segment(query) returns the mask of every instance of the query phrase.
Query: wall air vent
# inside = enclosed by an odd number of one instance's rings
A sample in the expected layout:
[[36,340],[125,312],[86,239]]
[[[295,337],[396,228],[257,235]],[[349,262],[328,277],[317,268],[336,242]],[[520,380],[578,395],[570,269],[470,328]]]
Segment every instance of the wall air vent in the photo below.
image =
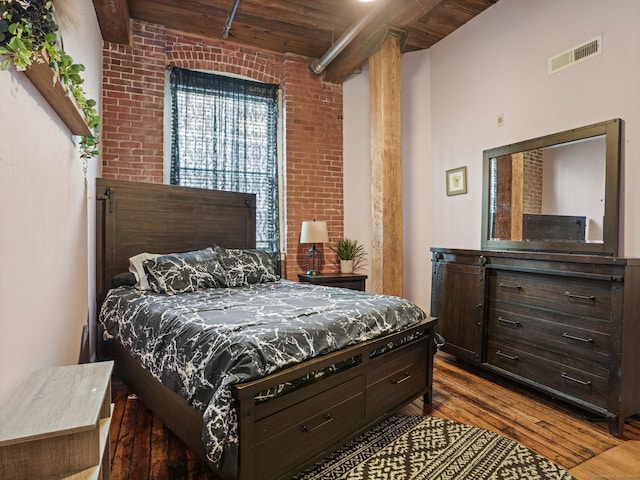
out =
[[570,49],[556,55],[548,59],[548,69],[550,75],[571,66],[589,59],[602,53],[602,34]]

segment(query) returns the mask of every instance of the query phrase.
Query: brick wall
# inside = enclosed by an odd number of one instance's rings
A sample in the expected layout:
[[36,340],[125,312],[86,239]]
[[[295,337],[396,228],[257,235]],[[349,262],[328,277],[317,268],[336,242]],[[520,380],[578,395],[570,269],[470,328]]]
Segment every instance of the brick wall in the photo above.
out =
[[[284,60],[284,82],[285,106],[287,202],[287,242],[290,257],[297,258],[296,269],[307,270],[304,254],[309,248],[308,244],[300,245],[298,241],[302,221],[315,219],[328,221],[329,241],[334,242],[343,236],[343,210],[342,87],[317,81],[307,70],[308,63],[295,56],[287,56]],[[318,245],[323,270],[336,270],[334,253],[330,251],[328,245]]]
[[542,151],[537,149],[523,153],[524,185],[523,190],[523,213],[534,214],[538,214],[542,213],[543,177],[543,155]]
[[[287,278],[296,279],[298,274],[306,269],[305,252],[310,246],[298,244],[302,220],[317,218],[328,222],[330,244],[343,236],[342,85],[326,84],[306,69],[310,59],[292,55],[282,55],[248,49],[221,41],[187,36],[165,30],[162,26],[134,21],[131,47],[107,42],[104,47],[103,83],[102,177],[117,179],[161,183],[163,178],[163,130],[165,71],[168,66],[205,70],[223,74],[239,75],[261,82],[279,84],[283,93],[285,145],[286,220],[287,264]],[[318,247],[323,254],[324,270],[335,270],[334,255],[326,245]]]

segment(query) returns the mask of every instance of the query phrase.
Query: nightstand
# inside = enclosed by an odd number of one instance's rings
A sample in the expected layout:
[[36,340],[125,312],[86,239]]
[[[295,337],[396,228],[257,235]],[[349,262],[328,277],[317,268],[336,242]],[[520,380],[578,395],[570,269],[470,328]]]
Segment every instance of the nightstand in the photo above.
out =
[[367,278],[367,275],[335,272],[336,273],[323,273],[315,275],[301,274],[298,275],[299,281],[319,285],[346,288],[354,290],[365,291],[365,282]]

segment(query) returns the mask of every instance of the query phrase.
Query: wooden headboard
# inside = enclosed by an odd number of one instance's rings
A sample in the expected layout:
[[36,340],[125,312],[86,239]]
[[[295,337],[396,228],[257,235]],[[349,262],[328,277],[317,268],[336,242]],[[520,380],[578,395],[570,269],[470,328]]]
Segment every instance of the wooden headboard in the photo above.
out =
[[540,214],[523,214],[523,223],[522,240],[545,240],[568,241],[583,242],[585,239],[586,225],[587,221],[585,216],[554,215]]
[[256,199],[254,194],[218,191],[157,184],[113,180],[98,178],[96,182],[96,300],[99,308],[115,275],[128,271],[130,257],[142,252],[159,253],[169,253],[190,251],[218,245],[230,248],[255,248],[256,229],[255,222]]

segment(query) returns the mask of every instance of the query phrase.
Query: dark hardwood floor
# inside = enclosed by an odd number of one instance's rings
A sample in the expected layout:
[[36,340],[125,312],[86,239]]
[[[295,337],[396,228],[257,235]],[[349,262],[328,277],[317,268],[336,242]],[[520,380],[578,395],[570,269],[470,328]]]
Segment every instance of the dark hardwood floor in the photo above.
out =
[[[627,422],[623,438],[615,438],[609,434],[606,422],[591,418],[586,412],[485,371],[462,364],[449,355],[440,352],[436,355],[434,367],[434,390],[432,406],[427,405],[419,398],[397,413],[408,415],[427,415],[450,419],[496,432],[521,443],[569,470],[627,440],[640,440],[640,418],[634,417]],[[217,479],[205,465],[191,454],[175,436],[134,397],[124,384],[116,378],[113,383],[114,409],[111,430],[111,464],[113,480],[142,480],[151,479],[190,480]]]

